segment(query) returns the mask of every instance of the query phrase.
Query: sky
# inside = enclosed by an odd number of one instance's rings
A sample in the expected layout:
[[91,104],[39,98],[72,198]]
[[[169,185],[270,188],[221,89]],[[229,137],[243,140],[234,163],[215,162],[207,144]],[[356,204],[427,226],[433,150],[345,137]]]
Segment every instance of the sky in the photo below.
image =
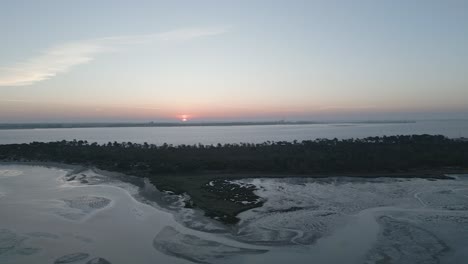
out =
[[386,120],[466,118],[468,113],[468,1],[395,0],[255,1],[116,1],[47,1],[0,0],[0,123],[25,122],[56,122],[177,121],[306,120]]

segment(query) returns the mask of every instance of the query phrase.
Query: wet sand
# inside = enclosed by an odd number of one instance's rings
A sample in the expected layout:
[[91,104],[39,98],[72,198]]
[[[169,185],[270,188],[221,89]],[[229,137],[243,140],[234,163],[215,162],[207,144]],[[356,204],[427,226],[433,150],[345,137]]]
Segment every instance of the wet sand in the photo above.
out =
[[262,199],[263,206],[239,214],[241,221],[233,226],[225,226],[207,217],[199,210],[183,206],[191,197],[161,192],[145,179],[74,166],[46,167],[40,165],[0,164],[0,210],[3,216],[0,220],[0,262],[16,264],[31,263],[277,263],[293,262],[298,263],[396,263],[460,263],[468,257],[466,249],[468,231],[468,176],[454,175],[453,180],[386,178],[331,177],[325,178],[266,178],[234,180],[230,184],[256,186],[255,194]]

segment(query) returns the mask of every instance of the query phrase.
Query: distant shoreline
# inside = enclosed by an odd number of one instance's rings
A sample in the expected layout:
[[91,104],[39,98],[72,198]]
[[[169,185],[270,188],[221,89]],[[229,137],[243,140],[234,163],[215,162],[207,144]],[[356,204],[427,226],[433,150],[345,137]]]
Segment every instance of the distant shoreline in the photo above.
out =
[[368,121],[349,121],[337,122],[315,121],[279,121],[257,122],[249,122],[245,121],[239,122],[152,122],[132,123],[128,122],[98,123],[8,123],[0,124],[0,130],[27,129],[49,129],[72,128],[113,128],[136,127],[193,127],[216,126],[260,126],[283,125],[311,125],[315,124],[320,125],[320,124],[327,125],[366,124],[397,124],[416,123],[416,121],[410,120],[370,120]]

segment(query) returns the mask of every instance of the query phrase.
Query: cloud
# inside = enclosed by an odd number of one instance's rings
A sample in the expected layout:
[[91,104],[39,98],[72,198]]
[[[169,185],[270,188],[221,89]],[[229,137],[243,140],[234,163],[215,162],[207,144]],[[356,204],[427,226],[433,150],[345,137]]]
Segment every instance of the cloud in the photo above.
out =
[[78,65],[87,63],[95,59],[98,54],[106,52],[114,52],[123,46],[133,45],[146,43],[174,41],[185,41],[197,38],[222,34],[228,31],[224,28],[188,28],[154,34],[109,37],[68,43],[52,47],[36,57],[31,58],[25,61],[9,67],[4,67],[0,68],[0,86],[24,86],[31,85],[38,82],[52,78],[59,74],[67,72],[72,68]]
[[74,66],[86,63],[94,59],[94,55],[103,51],[101,46],[90,43],[73,43],[55,47],[48,50],[41,55],[30,59],[24,62],[16,64],[15,66],[7,68],[0,68],[0,86],[19,86],[30,85],[36,82],[52,78],[58,74],[68,71]]

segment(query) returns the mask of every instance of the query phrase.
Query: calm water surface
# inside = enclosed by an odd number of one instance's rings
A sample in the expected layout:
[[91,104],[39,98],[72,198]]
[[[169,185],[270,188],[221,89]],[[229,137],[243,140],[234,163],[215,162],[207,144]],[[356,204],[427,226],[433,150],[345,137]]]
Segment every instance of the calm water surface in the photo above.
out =
[[28,143],[34,141],[47,142],[51,141],[80,139],[92,142],[104,143],[116,141],[121,142],[147,143],[160,144],[166,143],[175,145],[182,144],[198,144],[237,143],[241,142],[258,143],[269,141],[280,141],[307,140],[319,138],[359,138],[371,136],[421,134],[439,134],[451,137],[468,137],[468,121],[419,121],[415,123],[385,124],[330,124],[296,125],[250,126],[186,127],[162,127],[140,128],[81,128],[59,129],[0,130],[0,144],[19,143]]

